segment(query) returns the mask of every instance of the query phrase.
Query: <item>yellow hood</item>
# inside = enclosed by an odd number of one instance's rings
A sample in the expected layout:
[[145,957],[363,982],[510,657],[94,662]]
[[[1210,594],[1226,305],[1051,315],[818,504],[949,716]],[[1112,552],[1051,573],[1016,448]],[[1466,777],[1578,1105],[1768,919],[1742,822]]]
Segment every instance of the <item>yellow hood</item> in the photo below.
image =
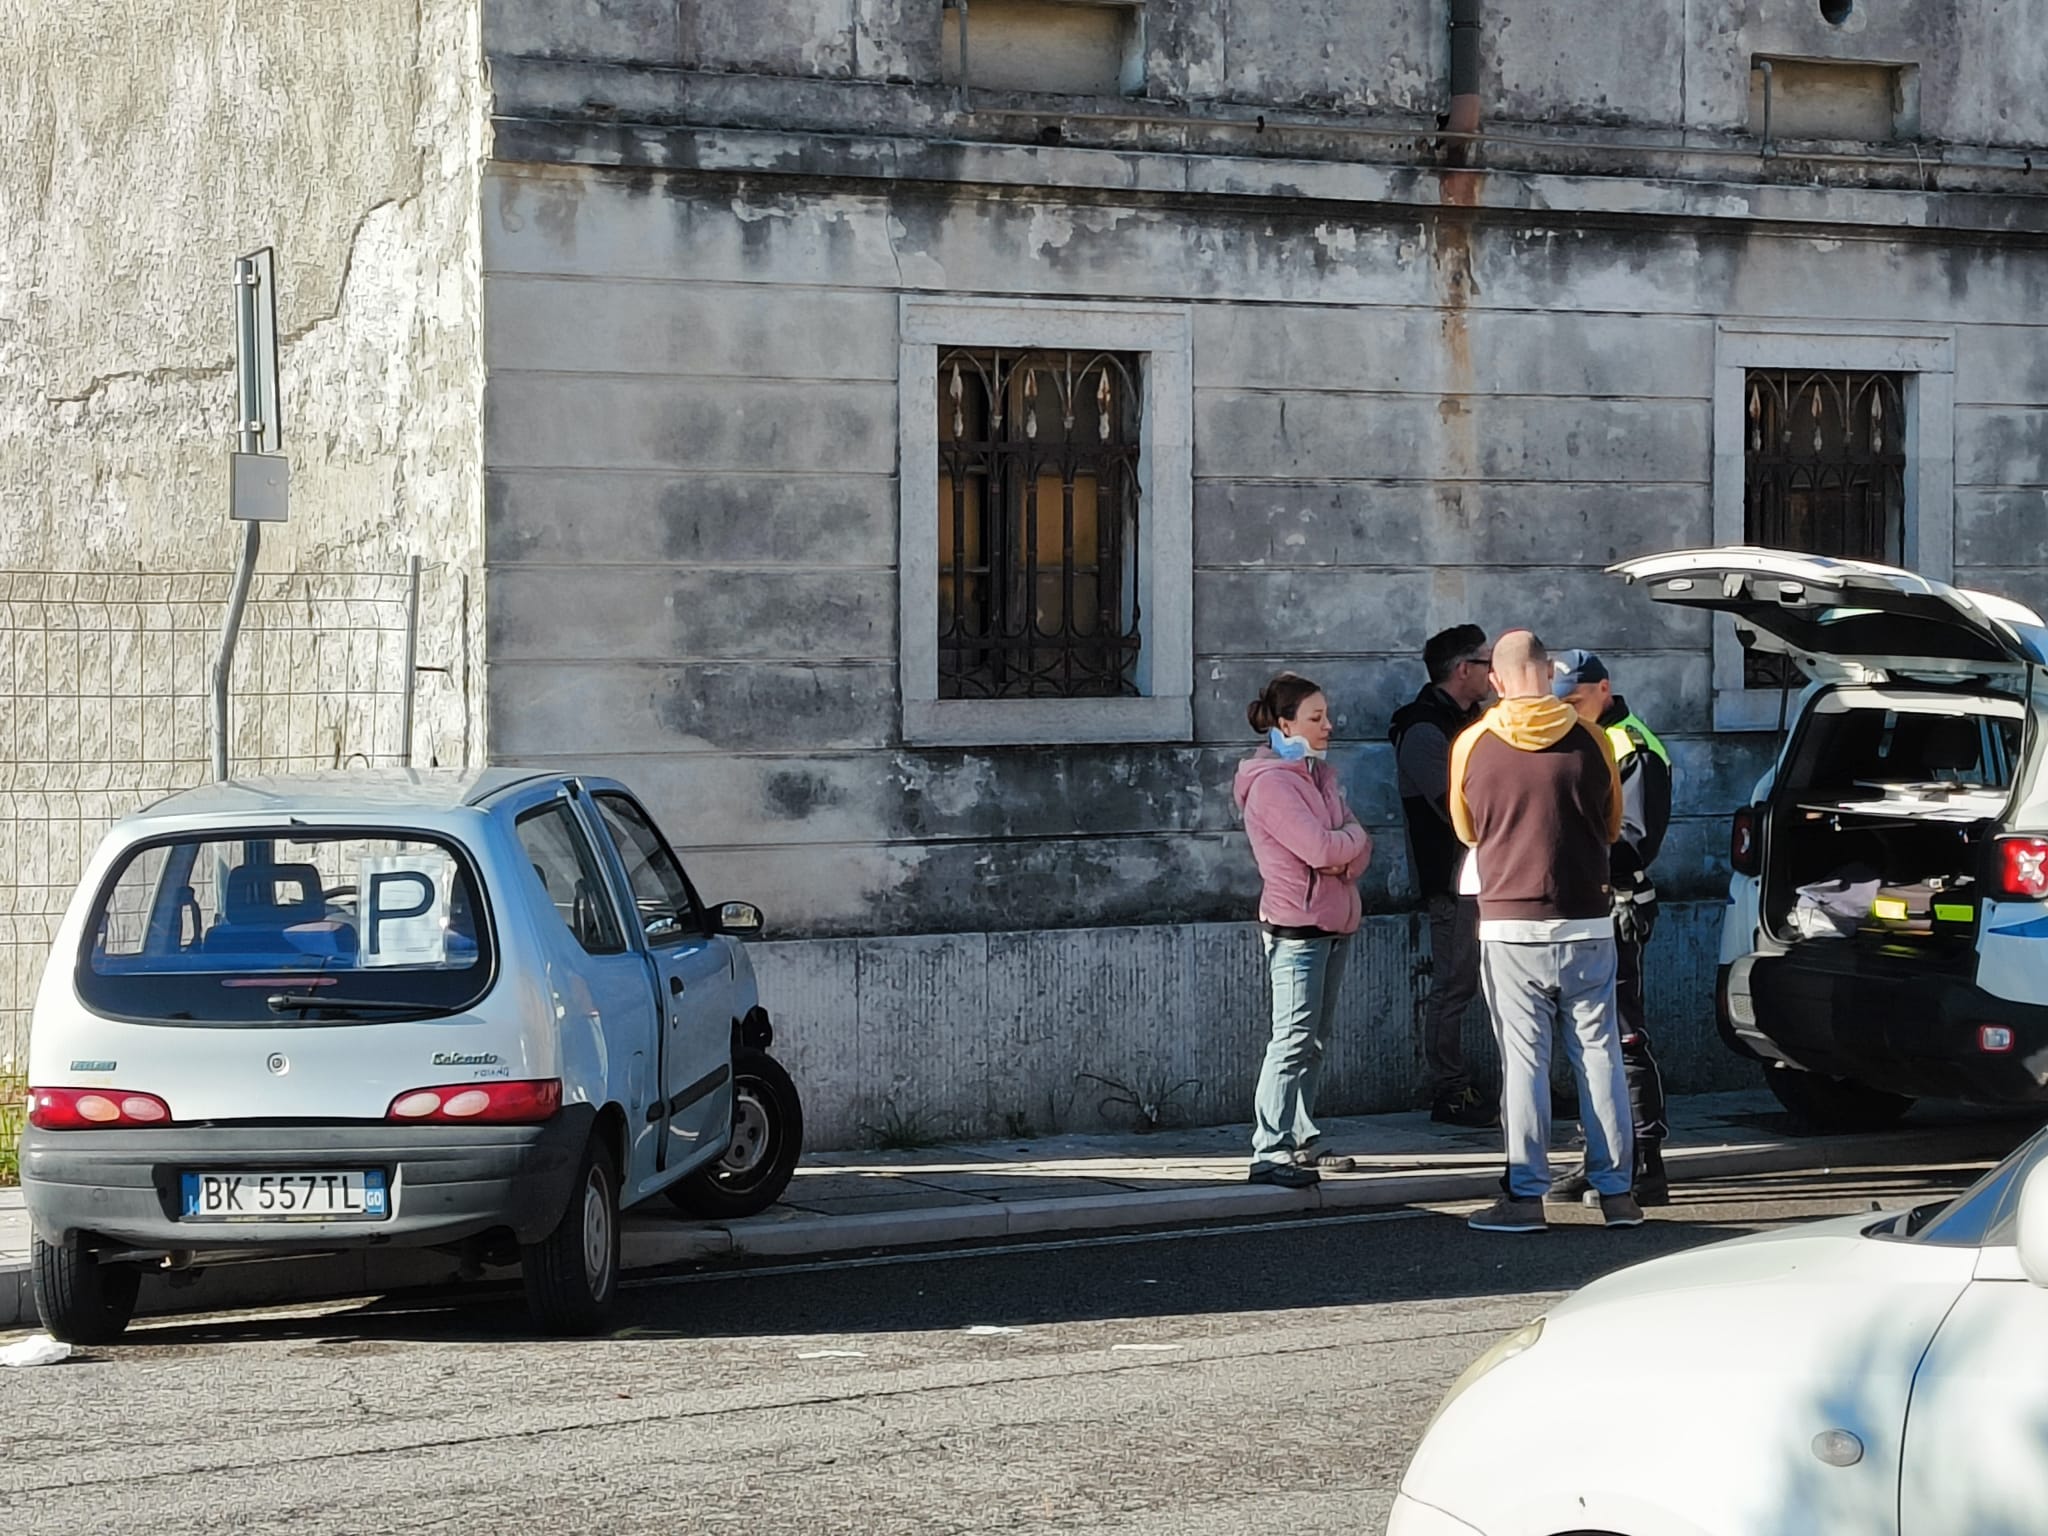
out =
[[1536,751],[1548,748],[1566,736],[1579,719],[1571,703],[1551,697],[1523,697],[1502,700],[1489,709],[1478,723],[1479,728],[1490,731],[1518,750]]

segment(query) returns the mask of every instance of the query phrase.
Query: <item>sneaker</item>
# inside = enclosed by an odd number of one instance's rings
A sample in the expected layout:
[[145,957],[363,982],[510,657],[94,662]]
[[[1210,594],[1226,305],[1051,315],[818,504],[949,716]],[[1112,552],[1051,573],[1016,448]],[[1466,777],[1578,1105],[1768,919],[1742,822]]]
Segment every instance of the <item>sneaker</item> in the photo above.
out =
[[1313,1144],[1292,1154],[1295,1166],[1334,1172],[1352,1172],[1357,1168],[1356,1159],[1352,1156],[1326,1152],[1320,1145]]
[[1624,1194],[1600,1196],[1599,1205],[1605,1226],[1612,1228],[1643,1226],[1645,1219],[1641,1206],[1632,1194]]
[[1298,1190],[1312,1187],[1320,1183],[1320,1175],[1316,1169],[1290,1163],[1266,1163],[1253,1166],[1248,1175],[1248,1182],[1273,1184],[1279,1187]]
[[1541,1199],[1526,1199],[1503,1196],[1488,1207],[1468,1218],[1467,1225],[1471,1230],[1506,1233],[1533,1233],[1547,1231],[1548,1225]]
[[1490,1128],[1498,1123],[1497,1108],[1481,1098],[1473,1088],[1468,1086],[1453,1094],[1438,1098],[1433,1104],[1430,1117],[1432,1122],[1477,1129]]

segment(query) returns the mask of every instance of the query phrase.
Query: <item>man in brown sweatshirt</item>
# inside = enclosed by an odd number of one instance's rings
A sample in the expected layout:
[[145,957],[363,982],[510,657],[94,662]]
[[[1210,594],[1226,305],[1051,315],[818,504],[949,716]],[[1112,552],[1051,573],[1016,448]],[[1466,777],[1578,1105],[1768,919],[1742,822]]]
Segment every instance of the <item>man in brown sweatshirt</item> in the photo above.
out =
[[1631,1124],[1616,1013],[1616,950],[1611,912],[1609,845],[1621,834],[1623,805],[1616,765],[1604,736],[1582,723],[1571,705],[1553,696],[1551,659],[1539,638],[1525,629],[1502,634],[1494,646],[1492,679],[1501,701],[1459,737],[1452,750],[1449,805],[1454,831],[1470,849],[1478,884],[1482,982],[1502,1052],[1502,1114],[1509,1171],[1508,1192],[1467,1224],[1480,1231],[1535,1232],[1547,1229],[1542,1200],[1549,1187],[1549,1056],[1553,1028],[1559,1023],[1579,1089],[1586,1140],[1586,1171],[1608,1226],[1639,1226],[1643,1214],[1631,1194]]

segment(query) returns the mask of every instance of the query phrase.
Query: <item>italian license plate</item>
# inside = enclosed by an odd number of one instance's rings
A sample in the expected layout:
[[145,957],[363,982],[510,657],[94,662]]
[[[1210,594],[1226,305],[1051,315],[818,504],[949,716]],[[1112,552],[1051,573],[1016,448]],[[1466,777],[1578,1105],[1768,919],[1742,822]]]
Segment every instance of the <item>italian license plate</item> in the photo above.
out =
[[182,1175],[183,1219],[211,1221],[299,1219],[381,1219],[388,1215],[386,1178],[383,1170],[309,1171],[284,1172],[189,1172]]

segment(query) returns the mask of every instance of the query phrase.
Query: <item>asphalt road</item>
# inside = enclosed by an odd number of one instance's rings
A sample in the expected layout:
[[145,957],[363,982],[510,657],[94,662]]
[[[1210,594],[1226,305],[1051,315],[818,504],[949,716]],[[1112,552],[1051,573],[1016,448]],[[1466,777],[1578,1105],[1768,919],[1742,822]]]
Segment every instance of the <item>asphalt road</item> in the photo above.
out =
[[1490,1341],[1574,1287],[1623,1264],[1787,1221],[1939,1196],[1974,1176],[1963,1170],[1770,1176],[1692,1189],[1643,1229],[1607,1233],[1575,1209],[1542,1238],[1471,1234],[1452,1211],[1400,1211],[1268,1225],[639,1280],[630,1284],[618,1334],[592,1342],[536,1340],[515,1294],[236,1315],[137,1327],[126,1341],[53,1368],[0,1373],[6,1427],[0,1478],[0,1530],[68,1533],[246,1528],[305,1536],[365,1532],[601,1530],[614,1533],[1043,1532],[1191,1536],[1251,1531],[1379,1532],[1411,1446],[1449,1382]]

